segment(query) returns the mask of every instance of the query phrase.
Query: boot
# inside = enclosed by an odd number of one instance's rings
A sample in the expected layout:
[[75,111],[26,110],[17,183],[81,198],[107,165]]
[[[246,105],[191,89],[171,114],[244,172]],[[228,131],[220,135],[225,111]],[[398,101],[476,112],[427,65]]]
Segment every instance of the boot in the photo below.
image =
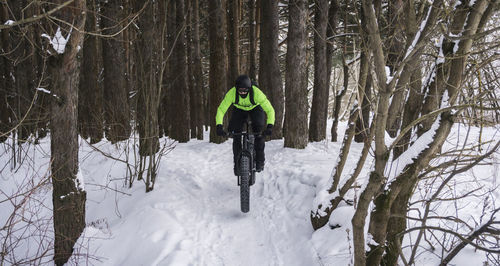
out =
[[256,172],[260,172],[263,171],[265,163],[265,161],[257,161],[256,164]]

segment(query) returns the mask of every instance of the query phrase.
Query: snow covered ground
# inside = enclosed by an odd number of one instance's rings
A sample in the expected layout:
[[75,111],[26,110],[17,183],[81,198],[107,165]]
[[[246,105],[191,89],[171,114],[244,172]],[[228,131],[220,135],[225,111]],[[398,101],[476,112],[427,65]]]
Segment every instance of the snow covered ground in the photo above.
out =
[[[315,232],[311,228],[309,217],[315,195],[329,179],[341,144],[327,141],[309,144],[305,150],[283,149],[283,140],[266,142],[266,166],[264,172],[258,174],[256,184],[251,187],[250,213],[240,213],[239,198],[239,189],[232,167],[231,139],[222,144],[209,144],[207,135],[204,141],[194,140],[184,144],[177,144],[173,150],[162,158],[155,189],[147,194],[142,181],[136,181],[131,189],[123,185],[127,169],[123,163],[104,156],[82,141],[80,152],[80,170],[85,180],[85,188],[87,192],[87,227],[76,248],[70,264],[110,265],[352,265],[352,231],[350,223],[354,208],[346,205],[338,208],[330,220],[330,224],[341,224],[341,228],[332,230],[328,225]],[[36,185],[23,177],[36,176],[35,180],[46,180],[48,164],[50,143],[47,137],[34,150],[32,146],[25,160],[32,160],[32,167],[22,166],[16,173],[10,170],[12,156],[1,147],[0,154],[0,172],[0,226],[4,225],[13,209],[12,202],[20,202],[23,196],[4,202],[5,197],[24,183],[27,187]],[[34,236],[38,230],[47,230],[49,238],[40,236],[21,242],[13,255],[18,259],[34,254],[38,247],[48,247],[51,242],[51,186],[46,181],[32,198],[38,199],[26,208],[44,221],[36,224],[38,229],[30,229],[29,234]],[[485,260],[485,254],[469,247],[453,263],[457,265],[481,265]],[[123,145],[112,145],[103,141],[95,145],[102,151],[124,159]],[[349,172],[354,167],[362,147],[358,144],[353,144],[345,172]],[[488,182],[498,182],[498,165],[490,165],[481,170]],[[418,265],[437,265],[436,257],[430,253],[417,258]],[[34,264],[51,263],[49,256]],[[496,129],[491,129],[487,136],[494,138]],[[352,191],[347,197],[354,197],[356,192]],[[345,123],[338,132],[343,134]],[[366,170],[360,175],[366,178]]]
[[[132,190],[125,190],[133,196],[122,195],[109,192],[105,199],[100,188],[95,192],[88,189],[90,199],[99,199],[87,204],[87,221],[105,219],[110,230],[88,230],[85,234],[103,238],[92,242],[93,253],[100,257],[105,265],[321,265],[321,259],[311,240],[312,230],[309,219],[311,201],[315,193],[315,184],[329,173],[336,156],[333,144],[318,143],[310,146],[304,151],[283,148],[283,141],[268,142],[266,148],[266,170],[257,176],[256,184],[251,187],[251,210],[248,214],[241,213],[237,180],[233,175],[231,141],[218,145],[192,139],[188,144],[180,144],[163,159],[154,191],[146,194],[142,183],[136,182]],[[98,182],[103,178],[103,162],[97,154],[82,163],[82,172],[88,182]],[[124,175],[116,163],[108,178],[118,177]],[[115,205],[115,195],[119,198]]]

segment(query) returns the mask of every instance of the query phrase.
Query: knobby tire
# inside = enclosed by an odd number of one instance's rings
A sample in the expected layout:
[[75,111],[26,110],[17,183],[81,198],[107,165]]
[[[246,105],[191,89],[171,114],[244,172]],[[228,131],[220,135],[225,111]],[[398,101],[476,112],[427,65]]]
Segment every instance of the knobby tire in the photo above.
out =
[[245,213],[249,212],[250,194],[249,196],[250,176],[251,172],[250,165],[250,161],[248,157],[246,156],[242,156],[240,160],[240,193],[241,211]]

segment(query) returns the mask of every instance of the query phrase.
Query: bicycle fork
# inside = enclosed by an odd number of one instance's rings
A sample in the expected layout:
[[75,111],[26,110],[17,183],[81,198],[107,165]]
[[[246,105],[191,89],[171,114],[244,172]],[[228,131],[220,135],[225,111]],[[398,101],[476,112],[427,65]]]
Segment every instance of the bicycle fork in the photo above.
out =
[[[239,167],[241,158],[245,156],[249,158],[249,164],[250,164],[248,168],[249,170],[249,176],[251,184],[253,184],[255,179],[255,170],[254,149],[254,140],[255,136],[253,135],[247,135],[249,136],[244,136],[242,139],[242,148],[239,156],[238,165]],[[242,174],[238,175],[238,185],[241,185],[241,175]]]

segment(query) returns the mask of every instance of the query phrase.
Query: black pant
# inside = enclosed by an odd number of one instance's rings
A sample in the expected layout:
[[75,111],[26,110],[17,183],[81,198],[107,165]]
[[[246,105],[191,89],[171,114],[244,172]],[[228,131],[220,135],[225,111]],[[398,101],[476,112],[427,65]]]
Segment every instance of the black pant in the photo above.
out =
[[[261,132],[265,126],[266,118],[265,113],[260,105],[249,111],[245,111],[238,108],[234,107],[231,116],[228,127],[228,131],[238,133],[242,132],[244,123],[249,116],[252,123],[252,130],[254,133]],[[265,145],[265,141],[263,136],[256,136],[254,146],[256,154],[256,162],[264,162],[265,158],[264,149]],[[233,149],[234,159],[235,165],[239,154],[240,154],[242,148],[241,145],[241,136],[235,136],[233,142]]]

